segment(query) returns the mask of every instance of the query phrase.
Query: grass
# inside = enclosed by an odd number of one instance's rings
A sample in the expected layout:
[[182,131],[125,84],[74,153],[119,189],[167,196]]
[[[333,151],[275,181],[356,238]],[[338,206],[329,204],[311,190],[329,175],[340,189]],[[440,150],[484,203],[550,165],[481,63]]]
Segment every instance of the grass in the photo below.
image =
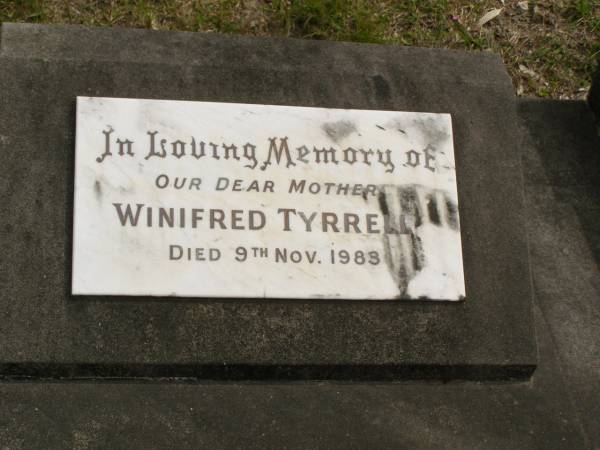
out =
[[[503,58],[519,95],[567,99],[578,99],[586,96],[600,51],[600,0],[482,0],[476,1],[454,0],[270,0],[195,0],[152,0],[99,1],[65,0],[26,0],[12,1],[0,0],[0,21],[78,24],[94,26],[121,26],[176,30],[233,33],[267,36],[286,36],[310,39],[324,39],[496,52]],[[478,25],[479,18],[492,9],[501,9],[500,14],[482,26]]]

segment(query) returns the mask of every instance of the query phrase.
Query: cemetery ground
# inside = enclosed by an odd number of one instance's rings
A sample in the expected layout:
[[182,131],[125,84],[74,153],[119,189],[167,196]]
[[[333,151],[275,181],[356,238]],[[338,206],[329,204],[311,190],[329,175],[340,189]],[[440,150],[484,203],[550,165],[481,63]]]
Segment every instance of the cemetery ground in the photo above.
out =
[[21,22],[133,27],[166,30],[199,31],[361,42],[493,52],[501,56],[511,76],[517,95],[559,99],[583,99],[587,96],[600,48],[600,0],[485,0],[474,2],[463,0],[380,0],[308,0],[302,1],[280,0],[171,0],[156,2],[144,0],[118,1],[103,1],[29,0],[11,1],[1,0],[0,5],[0,22]]

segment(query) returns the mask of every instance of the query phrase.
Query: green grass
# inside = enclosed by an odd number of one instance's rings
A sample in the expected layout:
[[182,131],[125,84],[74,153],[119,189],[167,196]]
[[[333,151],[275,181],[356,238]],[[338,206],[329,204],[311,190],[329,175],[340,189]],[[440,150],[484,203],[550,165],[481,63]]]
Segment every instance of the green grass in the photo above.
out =
[[276,29],[283,31],[287,35],[295,35],[303,38],[348,40],[362,42],[385,43],[384,34],[388,26],[388,16],[381,10],[369,3],[353,4],[340,0],[325,1],[313,0],[308,0],[303,2],[296,2],[289,5],[282,1],[275,1],[263,8],[265,14],[270,17]]
[[[12,1],[0,0],[0,21],[78,24],[94,26],[121,26],[176,30],[214,32],[350,41],[398,45],[407,45],[496,52],[503,58],[519,94],[558,98],[584,98],[600,53],[600,0],[529,0],[527,9],[516,0],[484,0],[475,1],[457,0],[220,0],[127,0],[123,1],[41,0],[26,0]],[[501,14],[481,28],[476,25],[479,18],[492,8],[503,8]]]

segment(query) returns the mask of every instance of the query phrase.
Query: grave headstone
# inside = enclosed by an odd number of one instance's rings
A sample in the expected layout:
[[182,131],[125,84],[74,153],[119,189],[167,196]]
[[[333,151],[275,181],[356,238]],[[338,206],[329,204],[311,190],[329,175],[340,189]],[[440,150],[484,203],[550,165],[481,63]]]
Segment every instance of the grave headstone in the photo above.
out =
[[[529,261],[524,225],[523,192],[518,150],[519,138],[513,88],[497,56],[421,49],[128,30],[73,28],[34,27],[3,24],[0,61],[0,130],[3,161],[1,172],[3,273],[5,289],[0,292],[0,309],[6,317],[0,331],[0,371],[5,376],[89,377],[189,376],[224,379],[399,379],[406,378],[527,379],[536,367]],[[187,255],[188,242],[161,241],[160,218],[164,231],[185,198],[173,195],[152,220],[155,225],[138,228],[147,236],[134,251],[127,215],[159,193],[162,172],[143,175],[159,157],[146,160],[139,138],[156,138],[154,152],[169,152],[168,167],[192,171],[177,154],[191,149],[190,130],[161,106],[163,101],[220,104],[219,108],[260,108],[306,114],[301,122],[327,113],[342,121],[345,114],[357,114],[357,130],[373,141],[372,176],[356,177],[341,162],[324,170],[307,163],[306,174],[291,179],[331,178],[331,182],[383,186],[371,200],[348,196],[331,204],[332,212],[386,216],[385,209],[396,219],[404,198],[418,197],[422,221],[452,235],[448,245],[427,239],[415,222],[407,221],[406,235],[391,236],[388,248],[380,237],[375,251],[404,249],[411,229],[424,245],[436,244],[423,257],[442,256],[432,283],[399,289],[402,270],[417,272],[418,258],[409,265],[397,253],[383,271],[352,267],[336,278],[333,271],[318,271],[324,277],[310,287],[309,276],[282,265],[279,275],[292,274],[296,281],[278,285],[272,281],[273,261],[257,264],[253,273],[232,265],[197,283],[176,283],[173,270],[144,282],[130,269],[120,272],[134,258],[149,267],[155,257],[144,252],[156,245],[168,265],[169,245],[175,245],[172,256]],[[343,149],[330,141],[352,127],[318,123],[304,132],[282,128],[284,113],[263,127],[246,129],[236,149],[248,142],[268,152],[269,137],[275,137],[278,151],[285,136],[293,146]],[[205,110],[218,133],[197,138],[218,144],[219,158],[231,151],[224,174],[235,187],[237,161],[230,146],[242,132]],[[414,172],[402,166],[402,149],[388,145],[388,134],[417,152],[403,162],[425,164],[414,173],[425,178],[406,196],[388,170]],[[77,97],[83,110],[100,102],[141,107],[115,122],[122,109],[77,117]],[[430,137],[409,140],[438,129],[447,164],[427,160]],[[234,199],[228,209],[243,209],[237,201],[253,194],[232,191],[213,196],[202,190],[209,205],[204,210],[223,208],[218,199]],[[353,251],[364,233],[351,233],[365,224],[348,215],[347,232],[335,237]],[[400,131],[387,129],[392,118],[432,121],[428,126]],[[147,104],[168,123],[180,123],[182,128],[163,127],[139,114]],[[124,257],[102,276],[96,266],[88,278],[84,271],[100,261],[109,262],[116,251]],[[284,238],[285,220],[266,239],[292,248],[294,240]],[[222,229],[221,257],[236,244]],[[293,297],[297,299],[241,299],[262,296],[259,288],[266,286],[274,297]],[[132,197],[126,178],[133,177],[142,201]],[[282,207],[304,211],[303,200]],[[450,280],[447,291],[439,287],[445,272]],[[330,201],[329,197],[309,195],[310,202]],[[216,157],[209,178],[219,176]],[[277,183],[288,183],[279,167]],[[243,279],[251,284],[242,292],[238,282]],[[124,172],[118,172],[120,159],[128,163]],[[270,200],[263,192],[253,203]],[[250,217],[241,215],[244,226],[250,226]],[[107,135],[110,155],[104,153]],[[366,146],[366,140],[347,145]],[[193,298],[172,298],[172,293]],[[148,103],[122,99],[148,99]],[[329,299],[302,298],[323,295]]]
[[[506,72],[495,56],[447,51],[130,30],[2,24],[0,42],[0,238],[0,445],[9,448],[198,448],[283,448],[594,448],[599,441],[597,422],[600,379],[597,364],[600,280],[598,259],[598,137],[590,110],[584,102],[515,100]],[[72,295],[73,218],[77,219],[75,184],[90,178],[77,176],[80,152],[103,145],[77,146],[77,97],[98,103],[103,98],[166,101],[278,105],[287,108],[355,109],[433,114],[451,118],[465,287],[464,301],[304,299],[255,299],[105,295]],[[463,382],[363,383],[359,380],[397,380],[403,378],[471,379]],[[136,186],[154,182],[144,195],[162,195],[143,163],[135,175]],[[100,194],[93,197],[92,213],[102,209],[99,197],[129,195],[103,181]],[[280,383],[290,379],[344,379],[358,382]],[[90,173],[121,156],[117,145]],[[98,226],[110,227],[118,213],[109,202],[109,216]],[[119,248],[114,240],[98,251],[113,253]],[[123,122],[109,123],[115,138]],[[226,196],[248,193],[233,190],[215,192]],[[532,318],[530,284],[536,292]],[[525,180],[524,205],[521,199],[522,172]],[[222,381],[229,379],[259,380],[249,383]],[[539,365],[533,333],[534,317]]]

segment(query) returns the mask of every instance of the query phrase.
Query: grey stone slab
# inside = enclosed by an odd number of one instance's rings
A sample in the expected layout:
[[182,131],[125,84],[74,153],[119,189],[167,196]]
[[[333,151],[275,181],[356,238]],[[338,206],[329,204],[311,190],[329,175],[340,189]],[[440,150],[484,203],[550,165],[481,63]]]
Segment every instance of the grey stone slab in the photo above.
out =
[[[428,382],[382,383],[297,383],[283,384],[179,383],[166,381],[151,383],[0,383],[0,444],[9,448],[242,448],[405,448],[476,449],[595,449],[600,445],[597,404],[600,376],[597,370],[597,344],[600,340],[598,280],[600,276],[591,247],[600,240],[585,233],[585,225],[597,217],[597,186],[582,178],[582,184],[553,184],[545,175],[546,162],[556,171],[556,162],[546,154],[561,150],[565,167],[584,166],[589,162],[578,156],[584,149],[537,141],[537,146],[530,137],[549,135],[558,125],[563,133],[576,135],[590,123],[589,110],[560,102],[519,102],[519,112],[524,124],[525,139],[521,147],[525,161],[527,214],[535,291],[535,317],[540,363],[531,381],[511,383],[473,382],[436,383]],[[585,144],[589,136],[569,141]],[[578,122],[583,125],[579,130],[570,126]]]
[[[121,28],[117,29],[76,26],[46,26],[4,23],[0,35],[0,53],[5,56],[64,60],[141,63],[146,64],[175,64],[185,70],[197,70],[201,67],[231,69],[249,68],[266,71],[312,71],[317,78],[329,77],[346,73],[363,74],[393,71],[405,84],[396,83],[394,89],[408,92],[422,82],[436,82],[442,76],[459,85],[469,84],[479,86],[502,85],[508,95],[513,95],[508,75],[498,57],[490,53],[471,53],[460,51],[376,45],[281,38],[262,38],[258,37],[184,32],[170,32]],[[381,76],[372,80],[377,90],[378,102],[384,101],[390,88],[389,79]]]
[[568,383],[570,393],[587,433],[595,438],[595,443],[599,446],[600,426],[597,418],[600,413],[600,346],[600,180],[598,176],[600,165],[600,139],[596,133],[592,112],[584,102],[520,101],[519,113],[526,130],[524,150],[525,173],[539,176],[526,176],[526,200],[534,287],[541,313],[549,324],[562,371]]
[[[0,202],[6,211],[0,218],[1,241],[4,251],[0,269],[0,312],[4,326],[0,328],[0,368],[5,376],[194,376],[219,379],[292,378],[386,379],[395,378],[505,378],[529,376],[537,365],[531,308],[531,287],[524,223],[515,105],[510,82],[498,58],[482,55],[386,47],[294,41],[129,31],[4,25],[2,33],[0,127]],[[323,301],[262,301],[105,298],[74,298],[69,295],[70,271],[75,97],[79,95],[221,101],[451,113],[453,117],[467,300],[459,305],[411,303],[371,303],[334,304]],[[95,44],[151,54],[159,61],[100,58]],[[190,58],[171,58],[172,51],[180,55],[206,52],[212,59],[209,65]],[[461,72],[469,65],[481,66],[477,83]],[[240,48],[251,55],[252,65],[241,55]],[[314,70],[321,63],[326,70]]]
[[[600,182],[600,173],[598,169],[600,162],[600,153],[593,115],[588,106],[583,101],[552,101],[529,100],[519,102],[520,113],[527,126],[529,143],[539,149],[539,153],[527,153],[523,154],[525,179],[528,184],[543,184],[557,186],[573,186],[596,185]],[[568,154],[565,149],[571,150]]]
[[7,382],[0,384],[0,442],[11,449],[28,448],[145,448],[347,448],[452,449],[574,449],[593,448],[592,442],[582,430],[578,413],[572,404],[557,362],[552,338],[540,312],[536,310],[541,363],[531,381],[514,383],[466,382],[444,383],[425,382],[401,383],[374,383],[204,384],[163,382],[143,384],[96,382],[21,383]]

